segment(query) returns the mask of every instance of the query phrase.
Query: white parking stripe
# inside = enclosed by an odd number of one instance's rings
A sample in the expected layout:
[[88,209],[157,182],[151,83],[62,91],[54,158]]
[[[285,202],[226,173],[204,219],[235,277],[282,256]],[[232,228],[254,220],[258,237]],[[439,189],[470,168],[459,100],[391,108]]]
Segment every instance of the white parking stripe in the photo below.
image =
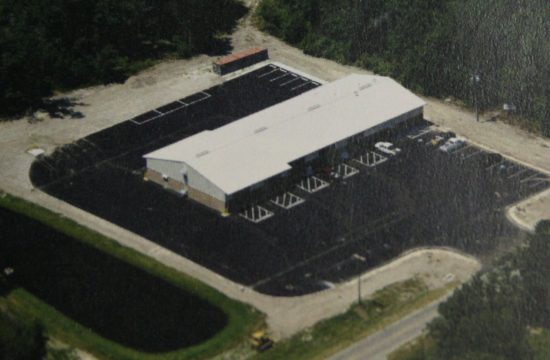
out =
[[260,78],[261,78],[270,74],[280,69],[278,68],[276,68],[266,73],[259,76],[257,77]]
[[291,88],[291,92],[292,91],[296,90],[304,86],[309,84],[309,82],[306,82],[302,84],[295,87]]
[[282,75],[269,80],[271,82],[273,82],[277,80],[285,77],[291,74],[286,73]]
[[291,74],[294,78],[279,85],[281,87],[293,82],[299,80],[299,77],[295,76],[297,75]]

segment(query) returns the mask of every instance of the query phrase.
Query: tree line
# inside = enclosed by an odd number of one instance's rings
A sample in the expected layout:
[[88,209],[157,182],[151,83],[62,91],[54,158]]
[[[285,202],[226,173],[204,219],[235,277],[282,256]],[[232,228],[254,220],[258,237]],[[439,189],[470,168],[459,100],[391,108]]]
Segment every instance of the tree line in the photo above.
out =
[[79,86],[121,81],[160,58],[173,57],[188,57],[194,54],[223,50],[227,45],[219,35],[231,31],[237,20],[247,12],[246,7],[238,0],[53,0],[49,1],[35,0],[0,0],[0,113],[13,114],[34,105],[54,90],[63,90]]
[[438,97],[455,96],[471,106],[476,99],[483,109],[502,107],[504,103],[514,105],[519,116],[526,118],[524,125],[550,137],[550,16],[550,3],[545,0],[391,0],[263,0],[258,9],[259,22],[262,29],[302,49],[307,53],[367,68],[379,74],[392,76],[417,92]]

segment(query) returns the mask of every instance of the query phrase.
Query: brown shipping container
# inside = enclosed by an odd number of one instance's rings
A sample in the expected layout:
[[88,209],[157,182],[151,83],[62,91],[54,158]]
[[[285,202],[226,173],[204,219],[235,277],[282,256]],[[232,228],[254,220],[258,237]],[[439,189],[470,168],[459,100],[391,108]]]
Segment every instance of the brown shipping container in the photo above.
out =
[[256,47],[240,52],[226,56],[220,59],[213,64],[213,71],[220,75],[224,75],[238,70],[268,59],[268,51],[264,48]]

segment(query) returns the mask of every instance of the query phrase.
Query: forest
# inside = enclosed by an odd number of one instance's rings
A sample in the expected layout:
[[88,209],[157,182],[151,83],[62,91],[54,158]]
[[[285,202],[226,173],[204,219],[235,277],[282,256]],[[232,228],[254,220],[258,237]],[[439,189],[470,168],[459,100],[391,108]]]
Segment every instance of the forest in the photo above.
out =
[[14,114],[39,105],[42,98],[56,91],[97,84],[123,81],[129,76],[161,59],[172,58],[185,58],[198,53],[214,53],[227,51],[228,43],[223,34],[231,32],[238,19],[246,13],[247,9],[239,0],[84,0],[0,0],[0,111],[3,115]]
[[476,99],[482,110],[502,109],[505,103],[515,110],[508,120],[550,137],[550,3],[546,0],[331,0],[262,0],[257,12],[260,28],[313,55],[330,58],[339,62],[363,67],[382,75],[392,76],[408,87],[423,94],[442,98],[453,97],[471,107]]

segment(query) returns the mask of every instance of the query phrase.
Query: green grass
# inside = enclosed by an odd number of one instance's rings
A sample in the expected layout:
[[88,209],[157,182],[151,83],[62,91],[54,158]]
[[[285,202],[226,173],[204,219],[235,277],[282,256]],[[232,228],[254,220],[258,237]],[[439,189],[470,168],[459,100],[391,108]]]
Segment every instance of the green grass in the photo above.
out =
[[431,337],[424,335],[402,346],[388,356],[388,360],[425,360],[430,359],[435,347],[435,343]]
[[550,359],[550,330],[544,329],[539,328],[532,331],[529,337],[529,344],[533,350],[534,354],[533,360],[546,360]]
[[72,346],[83,349],[100,358],[111,359],[199,359],[208,358],[227,350],[246,340],[254,329],[263,326],[264,317],[252,308],[229,298],[195,279],[183,274],[131,249],[125,247],[112,240],[73,221],[39,206],[5,193],[0,193],[0,206],[30,217],[78,240],[167,281],[221,309],[228,317],[228,325],[218,334],[206,342],[187,348],[169,353],[157,354],[142,353],[101,337],[90,330],[73,321],[23,289],[15,289],[5,298],[0,300],[0,304],[30,319],[35,319],[42,323],[47,336],[56,338]]
[[369,299],[353,306],[346,312],[333,318],[320,322],[312,328],[302,332],[285,341],[279,343],[271,350],[257,355],[254,359],[323,359],[347,347],[357,341],[396,321],[405,315],[432,302],[443,295],[457,284],[451,284],[445,288],[429,291],[422,280],[414,278],[403,282],[396,283],[378,291]]

